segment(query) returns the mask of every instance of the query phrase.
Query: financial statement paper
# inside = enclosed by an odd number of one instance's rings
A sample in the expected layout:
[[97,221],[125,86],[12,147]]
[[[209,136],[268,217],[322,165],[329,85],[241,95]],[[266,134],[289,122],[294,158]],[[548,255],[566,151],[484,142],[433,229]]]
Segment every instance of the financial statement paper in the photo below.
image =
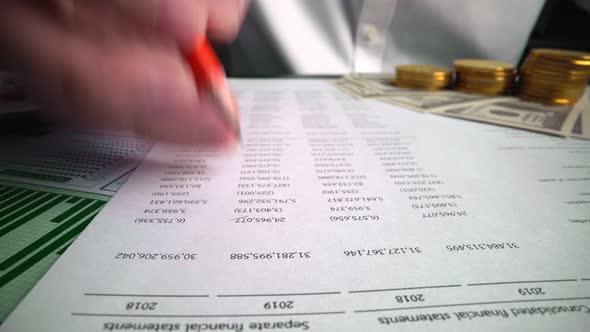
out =
[[313,80],[236,80],[231,83],[241,103],[244,147],[228,152],[205,147],[179,147],[157,144],[122,188],[5,322],[0,331],[425,331],[453,330],[514,331],[523,329],[584,331],[590,327],[590,257],[586,246],[590,237],[590,143],[582,140],[560,138],[426,114],[419,114],[389,105],[352,99],[324,82]]

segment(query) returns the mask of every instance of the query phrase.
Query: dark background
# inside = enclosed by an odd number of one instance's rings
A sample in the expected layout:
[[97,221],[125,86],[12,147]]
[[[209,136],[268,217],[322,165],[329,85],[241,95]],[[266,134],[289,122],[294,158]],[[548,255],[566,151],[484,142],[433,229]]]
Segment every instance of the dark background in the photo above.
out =
[[523,59],[531,48],[558,48],[585,51],[590,52],[590,0],[546,0],[545,4],[530,37],[523,56]]

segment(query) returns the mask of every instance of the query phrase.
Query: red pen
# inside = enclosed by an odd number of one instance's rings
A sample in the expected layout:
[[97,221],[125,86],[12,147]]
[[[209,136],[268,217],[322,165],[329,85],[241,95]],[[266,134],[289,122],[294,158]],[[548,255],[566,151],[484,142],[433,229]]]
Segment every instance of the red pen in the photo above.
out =
[[207,39],[203,36],[198,38],[189,53],[186,55],[192,69],[195,80],[200,88],[206,89],[211,96],[215,104],[215,108],[223,122],[231,129],[235,136],[241,143],[241,133],[239,116],[229,88],[223,67],[215,52]]

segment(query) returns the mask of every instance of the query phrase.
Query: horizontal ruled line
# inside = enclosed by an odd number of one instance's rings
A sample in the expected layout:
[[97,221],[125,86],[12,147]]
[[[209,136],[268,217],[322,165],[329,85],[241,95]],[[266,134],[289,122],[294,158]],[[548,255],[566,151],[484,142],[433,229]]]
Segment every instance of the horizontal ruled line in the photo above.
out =
[[115,297],[156,297],[179,298],[206,298],[210,296],[208,295],[194,295],[190,294],[186,295],[179,294],[181,295],[169,294],[128,294],[108,293],[84,293],[85,296],[92,296]]
[[520,281],[515,281],[497,282],[477,283],[466,284],[468,285],[466,286],[480,286],[491,285],[508,284],[512,284],[533,283],[540,283],[561,282],[570,282],[577,281],[577,279],[557,279],[555,280],[540,280]]
[[123,314],[101,313],[72,312],[71,315],[74,316],[99,317],[126,317],[149,318],[220,318],[243,317],[268,317],[291,316],[307,316],[330,315],[346,314],[346,311],[332,311],[330,312],[314,312],[292,313],[268,314],[197,314],[193,315],[189,314],[185,315],[165,314]]
[[581,278],[580,281],[590,281],[590,278]]
[[319,292],[297,293],[280,293],[258,294],[222,294],[216,296],[218,297],[266,297],[289,296],[304,296],[327,295],[337,295],[342,293],[338,291],[338,292],[334,291],[336,292]]
[[446,304],[441,305],[419,306],[411,307],[389,308],[377,309],[355,310],[354,313],[368,313],[373,312],[396,311],[418,309],[441,308],[450,307],[481,305],[502,304],[517,303],[540,302],[564,301],[579,300],[590,300],[590,296],[585,297],[556,298],[550,299],[539,299],[519,300],[501,301],[479,302],[466,303]]
[[461,287],[460,283],[455,285],[446,285],[424,286],[416,287],[394,288],[380,289],[360,290],[356,290],[350,291],[347,293],[361,293],[380,292],[395,291],[406,290],[425,289],[442,288]]

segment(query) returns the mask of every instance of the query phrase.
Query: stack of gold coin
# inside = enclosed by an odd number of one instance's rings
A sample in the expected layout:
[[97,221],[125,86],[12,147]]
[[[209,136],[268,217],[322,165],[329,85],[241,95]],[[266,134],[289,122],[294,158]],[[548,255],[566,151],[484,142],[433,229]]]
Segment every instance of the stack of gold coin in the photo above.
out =
[[396,67],[396,77],[393,83],[399,87],[406,88],[424,90],[440,90],[449,86],[452,81],[452,73],[448,68],[430,65],[401,65]]
[[519,80],[520,85],[519,96],[521,99],[538,102],[550,105],[575,104],[585,92],[590,76],[590,53],[586,53],[575,51],[555,49],[533,49],[528,56],[521,68]]
[[513,86],[514,80],[516,75],[516,71],[513,65],[506,63],[495,61],[479,59],[459,59],[454,61],[454,65],[456,74],[455,81],[455,89],[464,92],[492,96],[505,94],[510,92]]

